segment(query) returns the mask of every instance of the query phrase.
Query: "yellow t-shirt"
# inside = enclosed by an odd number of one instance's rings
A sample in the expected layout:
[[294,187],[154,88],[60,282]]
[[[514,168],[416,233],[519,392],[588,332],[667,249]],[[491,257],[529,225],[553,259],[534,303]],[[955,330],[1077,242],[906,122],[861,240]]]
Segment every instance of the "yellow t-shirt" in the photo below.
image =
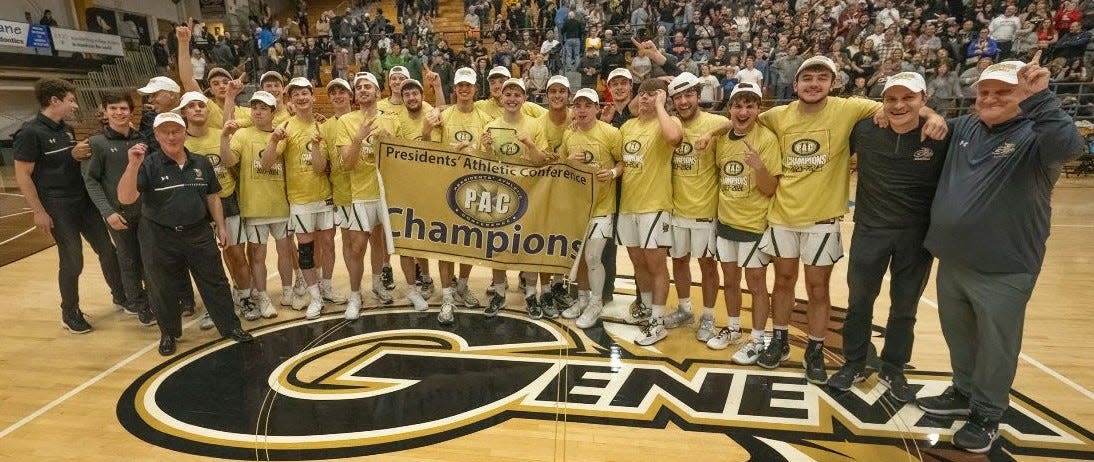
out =
[[339,119],[342,123],[342,129],[335,144],[340,151],[342,147],[350,145],[352,140],[368,117],[376,117],[373,127],[373,132],[361,143],[361,154],[353,169],[349,169],[351,197],[353,201],[376,200],[380,199],[380,192],[374,145],[376,138],[375,133],[379,130],[385,130],[390,134],[395,135],[395,118],[391,115],[378,111],[374,114],[367,116],[359,110],[345,115]]
[[556,125],[551,119],[549,112],[536,120],[540,123],[540,128],[547,142],[547,152],[555,153],[559,152],[559,148],[572,120],[572,113],[568,109],[566,117],[561,125]]
[[657,117],[644,122],[639,118],[633,118],[624,123],[620,130],[622,141],[622,160],[625,166],[622,182],[622,189],[619,209],[619,213],[648,213],[662,211],[669,211],[673,210],[671,158],[673,154],[673,148],[662,134]]
[[[386,114],[393,114],[400,118],[408,112],[404,103],[397,104],[392,104],[388,98],[385,98],[376,103],[377,109]],[[433,106],[427,102],[422,101],[422,108],[421,110],[423,114],[433,109]]]
[[279,104],[273,114],[273,125],[276,127],[289,120],[293,116],[286,108],[286,104]]
[[427,103],[423,102],[422,107],[416,117],[412,117],[409,112],[405,108],[405,106],[399,106],[403,110],[397,110],[394,114],[396,124],[394,136],[399,139],[412,140],[422,140],[423,119],[428,112],[432,110],[432,106]]
[[206,105],[207,119],[206,126],[213,128],[223,128],[224,121],[222,108],[214,100],[210,99]]
[[[249,107],[243,107],[237,106],[234,111],[233,118],[241,128],[244,127],[253,126],[253,122],[251,118],[251,112]],[[215,109],[221,118],[221,122],[220,126],[223,127],[224,119],[224,115],[221,108]],[[212,120],[212,114],[214,109],[211,109],[217,104],[213,103],[208,104],[211,122]]]
[[320,132],[324,140],[323,144],[328,160],[333,202],[335,206],[344,206],[352,204],[349,173],[342,168],[342,158],[340,150],[336,145],[338,139],[341,135],[343,128],[340,118],[336,116],[331,116],[320,125]]
[[[331,197],[331,187],[330,182],[325,172],[316,172],[313,167],[312,156],[313,138],[319,130],[317,122],[303,122],[299,118],[291,117],[285,129],[287,134],[284,158],[286,170],[287,198],[290,204],[306,204],[325,200]],[[326,155],[320,145],[315,152],[318,155]],[[325,138],[321,143],[325,144],[329,142]]]
[[[474,104],[476,108],[482,111],[492,118],[499,118],[504,112],[503,108],[492,98],[486,98],[488,99],[476,101]],[[546,108],[534,103],[526,101],[522,106],[521,111],[524,115],[534,118],[540,117],[548,112]]]
[[820,221],[839,217],[848,212],[850,160],[849,136],[853,127],[859,120],[871,116],[882,107],[882,103],[860,98],[828,97],[824,108],[815,114],[803,114],[798,111],[799,101],[773,108],[759,115],[759,122],[776,134],[781,150],[782,175],[768,218],[771,223],[786,226],[805,226]]
[[483,112],[477,109],[464,113],[456,106],[450,106],[441,112],[441,125],[433,130],[430,140],[452,146],[456,146],[462,143],[471,143],[472,147],[477,147],[480,135],[484,132],[487,124],[492,118]]
[[493,140],[491,151],[487,152],[481,145],[479,152],[483,157],[503,161],[518,158],[530,161],[528,148],[518,140],[517,133],[522,132],[532,139],[538,148],[542,151],[547,149],[547,141],[543,134],[541,125],[537,119],[522,115],[520,122],[512,125],[503,118],[496,118],[487,123],[484,131],[491,134]]
[[222,189],[219,193],[220,198],[226,198],[230,196],[235,192],[236,186],[236,180],[230,170],[221,164],[220,150],[222,130],[214,128],[209,128],[204,136],[196,137],[188,135],[185,144],[186,149],[193,153],[207,157],[213,167]]
[[674,149],[672,160],[673,216],[694,219],[712,219],[716,216],[718,202],[717,189],[718,181],[714,142],[701,152],[693,147],[699,136],[712,132],[726,124],[728,120],[722,116],[698,111],[695,117],[687,122],[682,122],[683,137],[681,143]]
[[267,147],[271,133],[260,130],[254,127],[245,127],[236,132],[230,140],[230,147],[233,153],[240,161],[239,195],[240,215],[244,218],[272,218],[289,216],[289,209],[286,197],[283,155],[285,142],[277,143],[278,159],[267,169],[261,169],[261,157],[263,150]]
[[[567,130],[558,151],[561,158],[568,158],[575,153],[584,153],[584,163],[599,169],[607,169],[614,168],[617,162],[622,161],[622,138],[619,130],[611,125],[602,121],[597,120],[594,126],[587,131],[577,129]],[[613,179],[600,183],[592,214],[594,216],[603,216],[613,214],[616,210],[615,195],[616,181]]]
[[768,216],[772,198],[765,195],[758,189],[754,169],[745,162],[746,141],[760,153],[760,159],[772,176],[779,176],[781,172],[781,160],[777,138],[767,128],[757,125],[748,134],[741,138],[730,135],[719,138],[715,144],[719,179],[717,201],[719,222],[735,229],[760,234],[767,228]]

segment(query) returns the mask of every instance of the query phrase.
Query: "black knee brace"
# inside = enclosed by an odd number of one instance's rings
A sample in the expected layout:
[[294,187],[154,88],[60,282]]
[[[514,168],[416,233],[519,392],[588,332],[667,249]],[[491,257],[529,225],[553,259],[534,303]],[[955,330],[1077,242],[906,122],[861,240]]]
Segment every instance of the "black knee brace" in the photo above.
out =
[[300,243],[298,246],[298,261],[300,269],[305,270],[314,268],[314,242],[310,242],[306,243]]

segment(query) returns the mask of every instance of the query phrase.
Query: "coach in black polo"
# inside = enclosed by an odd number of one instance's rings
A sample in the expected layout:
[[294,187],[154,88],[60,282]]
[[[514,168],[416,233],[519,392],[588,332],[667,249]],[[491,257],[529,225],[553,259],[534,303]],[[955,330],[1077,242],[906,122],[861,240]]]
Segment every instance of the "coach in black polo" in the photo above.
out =
[[75,87],[69,82],[58,79],[43,79],[35,84],[35,95],[42,109],[34,119],[28,122],[14,136],[15,176],[20,189],[34,215],[34,224],[40,231],[53,235],[59,255],[58,283],[60,291],[63,327],[74,333],[85,333],[91,330],[80,309],[78,283],[83,267],[83,252],[81,235],[88,241],[97,255],[106,281],[111,289],[114,305],[123,309],[127,303],[116,253],[103,220],[93,205],[84,186],[77,157],[84,158],[91,152],[87,142],[74,143],[73,130],[63,120],[77,109]]
[[167,356],[176,351],[175,339],[181,336],[181,314],[178,304],[165,302],[177,300],[184,293],[189,282],[187,273],[191,274],[209,314],[221,335],[240,342],[249,342],[253,337],[242,329],[233,309],[233,303],[217,244],[209,225],[210,217],[216,226],[217,236],[222,246],[228,241],[221,201],[218,194],[221,188],[211,164],[205,157],[190,153],[183,147],[186,139],[185,122],[179,114],[168,112],[157,115],[152,126],[160,148],[146,155],[147,145],[138,144],[129,149],[129,164],[118,186],[119,203],[131,204],[142,198],[142,214],[139,229],[142,256],[151,287],[151,296],[161,331],[160,354]]

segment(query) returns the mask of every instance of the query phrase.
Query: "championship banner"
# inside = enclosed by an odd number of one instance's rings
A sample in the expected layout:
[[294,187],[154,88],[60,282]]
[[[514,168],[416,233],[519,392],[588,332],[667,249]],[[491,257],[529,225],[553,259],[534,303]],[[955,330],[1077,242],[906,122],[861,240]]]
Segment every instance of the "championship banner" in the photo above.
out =
[[390,218],[390,231],[396,254],[472,264],[500,269],[559,274],[569,273],[580,252],[596,194],[595,170],[576,163],[560,163],[537,167],[517,160],[504,162],[464,154],[444,144],[384,138],[377,142],[376,156]]

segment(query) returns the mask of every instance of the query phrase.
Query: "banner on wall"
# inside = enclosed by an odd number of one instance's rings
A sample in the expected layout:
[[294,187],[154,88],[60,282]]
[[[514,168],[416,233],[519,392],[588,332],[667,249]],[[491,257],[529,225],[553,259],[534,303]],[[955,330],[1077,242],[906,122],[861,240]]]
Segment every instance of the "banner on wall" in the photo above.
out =
[[89,32],[55,28],[51,31],[57,51],[64,51],[91,54],[98,54],[118,56],[124,55],[121,36]]
[[225,0],[200,0],[199,3],[200,11],[203,17],[210,16],[223,16],[226,12],[226,7]]
[[597,192],[594,170],[580,164],[560,163],[541,167],[481,158],[463,153],[442,144],[382,138],[376,145],[375,161],[381,173],[390,220],[390,230],[396,254],[473,264],[500,269],[560,274],[569,272],[581,250],[581,246]]
[[27,47],[30,27],[30,24],[3,20],[0,20],[0,45],[14,47]]
[[29,30],[27,45],[28,47],[41,48],[50,48],[50,35],[48,26],[31,24]]

